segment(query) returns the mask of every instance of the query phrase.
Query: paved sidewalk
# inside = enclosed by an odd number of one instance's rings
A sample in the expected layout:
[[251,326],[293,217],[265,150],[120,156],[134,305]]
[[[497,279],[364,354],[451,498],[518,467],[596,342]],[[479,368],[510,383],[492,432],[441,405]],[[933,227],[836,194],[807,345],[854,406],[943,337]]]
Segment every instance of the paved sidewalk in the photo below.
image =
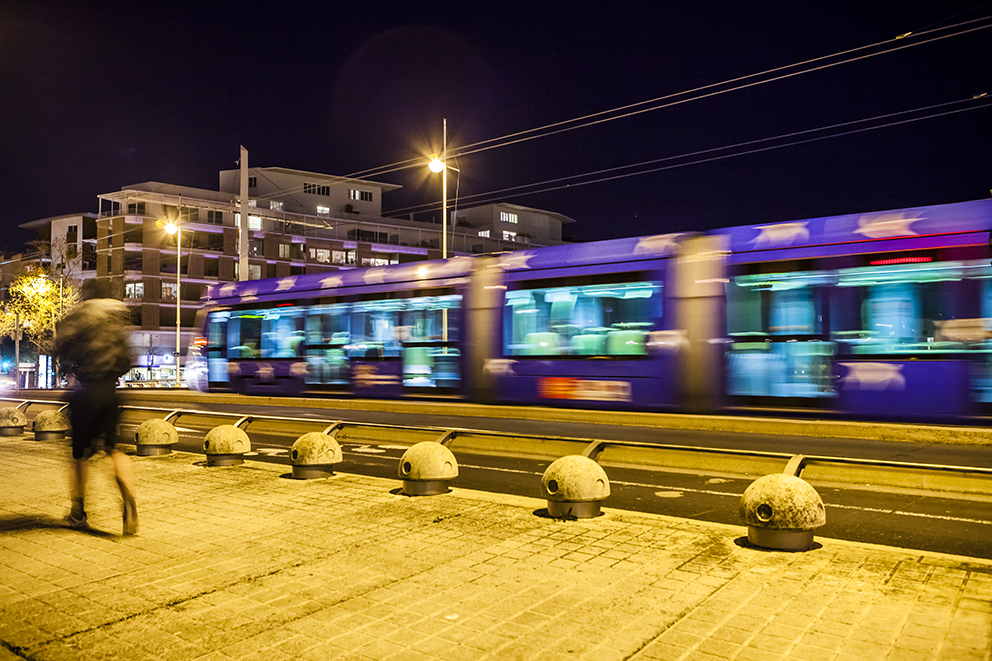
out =
[[562,522],[534,515],[544,501],[457,489],[442,496],[410,498],[395,493],[400,482],[343,474],[323,480],[286,480],[287,468],[254,462],[232,468],[206,468],[195,454],[135,458],[141,528],[138,537],[120,538],[120,517],[107,462],[93,468],[88,506],[92,531],[82,533],[60,526],[68,505],[68,442],[37,442],[28,436],[0,441],[0,659],[345,659],[448,660],[517,659],[610,661],[624,659],[906,659],[989,660],[992,649],[992,562],[822,539],[820,548],[800,554],[764,552],[740,546],[744,528],[612,510],[593,520]]

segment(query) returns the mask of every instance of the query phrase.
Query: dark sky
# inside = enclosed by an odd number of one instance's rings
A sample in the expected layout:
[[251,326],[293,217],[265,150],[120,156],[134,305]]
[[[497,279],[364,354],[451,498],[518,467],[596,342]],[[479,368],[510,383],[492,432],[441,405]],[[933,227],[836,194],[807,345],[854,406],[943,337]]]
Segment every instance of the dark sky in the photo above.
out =
[[[983,17],[971,27],[992,26],[992,3],[941,0],[908,2],[664,2],[300,3],[0,0],[0,244],[12,249],[31,237],[16,225],[49,216],[97,209],[96,195],[147,180],[216,189],[220,169],[233,168],[243,143],[252,166],[278,166],[345,176],[439,150],[442,119],[447,117],[451,149],[769,70]],[[966,101],[910,116],[975,107],[972,111],[748,155],[538,194],[501,193],[497,199],[564,213],[577,221],[565,230],[578,240],[682,231],[985,198],[992,186],[992,27],[781,80],[458,158],[462,197],[712,149],[940,104]],[[439,201],[440,183],[418,167],[379,177],[405,187],[383,198],[386,212]],[[936,33],[878,47],[907,46]],[[654,167],[688,162],[685,158],[657,163]]]

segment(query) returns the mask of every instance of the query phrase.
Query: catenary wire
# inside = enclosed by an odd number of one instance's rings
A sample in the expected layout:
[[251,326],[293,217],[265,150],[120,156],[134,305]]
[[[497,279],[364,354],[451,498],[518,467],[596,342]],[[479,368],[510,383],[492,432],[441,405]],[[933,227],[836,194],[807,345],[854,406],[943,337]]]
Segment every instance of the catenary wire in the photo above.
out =
[[[991,18],[987,16],[953,25],[917,33],[907,33],[891,39],[843,51],[684,91],[527,130],[470,144],[460,148],[449,149],[450,158],[454,158],[599,124],[677,105],[825,69],[875,56],[906,49],[992,27],[992,23],[977,26],[972,25]],[[878,51],[780,75],[702,94],[700,92],[832,59],[893,43],[893,46]],[[388,165],[351,173],[344,178],[353,178],[377,176],[414,167],[422,162],[422,158],[411,158]],[[971,26],[960,31],[905,43],[905,38],[910,35],[916,37]],[[300,186],[256,199],[264,199],[304,189]],[[644,108],[639,107],[667,100],[665,104]],[[639,108],[619,115],[611,114],[634,108]],[[327,180],[342,178],[338,176],[326,176]],[[533,135],[548,128],[555,130]],[[586,122],[573,126],[566,126],[576,122]],[[691,94],[696,95],[681,99],[677,98]]]
[[[979,104],[974,107],[936,113],[810,138],[710,158],[696,159],[688,162],[618,175],[528,191],[524,189],[575,180],[669,161],[694,158],[698,156],[825,131],[947,107],[987,97],[975,97],[949,102],[811,129],[764,138],[631,164],[516,186],[463,197],[461,202],[511,193],[527,195],[590,184],[698,164],[798,145],[920,121],[978,109],[992,107],[992,103]],[[393,210],[391,214],[437,210],[436,202]]]

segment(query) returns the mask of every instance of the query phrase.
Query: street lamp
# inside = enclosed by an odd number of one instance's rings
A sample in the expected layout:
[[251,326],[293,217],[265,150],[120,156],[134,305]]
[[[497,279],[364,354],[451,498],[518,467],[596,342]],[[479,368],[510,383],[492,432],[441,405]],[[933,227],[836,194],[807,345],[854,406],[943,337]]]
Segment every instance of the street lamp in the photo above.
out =
[[[447,233],[448,218],[447,207],[447,172],[449,168],[460,174],[460,170],[447,164],[447,138],[446,119],[443,119],[443,135],[442,152],[440,158],[433,153],[427,167],[433,172],[442,174],[442,259],[448,259]],[[445,344],[448,339],[447,308],[442,308],[442,340]],[[447,353],[446,345],[443,352]]]
[[180,379],[180,344],[181,322],[181,229],[179,223],[175,221],[169,221],[164,227],[165,231],[170,235],[176,234],[177,250],[177,266],[176,309],[176,343],[175,358],[176,380],[178,386]]
[[429,169],[435,173],[442,173],[442,258],[446,260],[448,256],[447,243],[447,227],[448,223],[447,212],[447,170],[450,169],[460,174],[460,169],[447,164],[447,148],[446,144],[447,140],[446,119],[443,119],[443,136],[442,153],[439,158],[436,154],[431,154],[431,159],[428,164]]

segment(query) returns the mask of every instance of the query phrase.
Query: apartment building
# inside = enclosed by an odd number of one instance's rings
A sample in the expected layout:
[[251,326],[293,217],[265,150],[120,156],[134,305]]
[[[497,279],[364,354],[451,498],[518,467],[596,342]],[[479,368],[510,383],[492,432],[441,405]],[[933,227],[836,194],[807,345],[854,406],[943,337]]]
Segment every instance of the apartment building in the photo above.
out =
[[[218,191],[153,182],[128,185],[117,191],[98,195],[99,213],[61,216],[24,223],[52,242],[51,263],[65,265],[66,273],[75,278],[110,278],[117,294],[131,309],[135,326],[132,337],[139,363],[129,378],[153,380],[174,378],[192,340],[200,298],[210,284],[239,280],[239,243],[241,170],[220,171]],[[391,184],[275,167],[248,169],[248,280],[441,258],[441,224],[382,216],[383,196],[400,187]],[[449,227],[449,255],[496,252],[561,243],[561,224],[572,220],[560,215],[517,206],[499,204],[452,212]],[[179,316],[179,361],[175,357],[177,312]],[[165,231],[170,222],[181,227],[176,235]]]

